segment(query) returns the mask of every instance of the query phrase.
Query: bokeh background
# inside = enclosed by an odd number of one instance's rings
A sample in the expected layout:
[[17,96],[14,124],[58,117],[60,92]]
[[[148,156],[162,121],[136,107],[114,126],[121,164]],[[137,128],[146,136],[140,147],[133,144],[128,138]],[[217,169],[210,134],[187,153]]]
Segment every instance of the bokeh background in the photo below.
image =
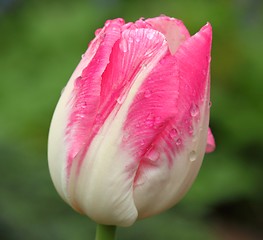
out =
[[60,95],[61,90],[65,85],[97,28],[101,27],[106,19],[120,17],[132,22],[141,17],[152,17],[164,14],[182,19],[192,34],[196,32],[208,21],[213,25],[213,32],[211,108],[211,126],[217,142],[217,148],[215,152],[206,156],[198,177],[190,191],[180,203],[170,210],[152,218],[140,221],[130,228],[118,228],[117,239],[130,240],[138,239],[149,240],[173,239],[186,240],[250,240],[263,239],[263,176],[262,172],[263,164],[263,99],[263,0],[197,0],[193,1],[179,0],[74,0],[47,0],[43,1],[23,0],[0,0],[0,180],[0,240],[44,240],[53,239],[60,240],[95,239],[95,224],[89,219],[76,213],[60,199],[54,188],[49,175],[46,154],[48,130],[53,111]]

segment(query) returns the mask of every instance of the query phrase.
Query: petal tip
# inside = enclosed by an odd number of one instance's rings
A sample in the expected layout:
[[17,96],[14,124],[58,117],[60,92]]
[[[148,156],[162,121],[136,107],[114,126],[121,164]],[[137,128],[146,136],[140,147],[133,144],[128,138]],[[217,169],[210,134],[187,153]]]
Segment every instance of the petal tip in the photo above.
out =
[[213,135],[209,127],[208,132],[207,140],[206,149],[206,153],[210,153],[214,151],[216,147],[215,140]]

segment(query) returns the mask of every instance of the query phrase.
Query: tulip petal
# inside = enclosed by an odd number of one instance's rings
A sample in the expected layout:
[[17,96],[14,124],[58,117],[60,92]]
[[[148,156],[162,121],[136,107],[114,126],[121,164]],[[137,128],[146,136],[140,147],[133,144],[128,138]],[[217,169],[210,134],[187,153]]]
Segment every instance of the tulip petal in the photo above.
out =
[[212,133],[210,127],[208,130],[207,142],[206,149],[206,153],[209,153],[214,151],[216,147],[215,140]]
[[[71,102],[71,111],[66,133],[68,141],[70,146],[68,156],[68,175],[70,172],[72,162],[84,145],[88,147],[96,132],[87,133],[85,129],[93,129],[94,122],[98,121],[96,113],[99,107],[100,101],[101,85],[102,75],[108,65],[113,46],[120,37],[121,31],[121,26],[123,22],[120,18],[115,20],[109,21],[105,24],[105,28],[100,32],[97,38],[101,41],[95,45],[98,45],[96,52],[87,66],[83,70],[80,76],[75,79]],[[84,58],[90,58],[89,54],[86,53]]]
[[[57,190],[64,200],[68,202],[68,188],[67,184],[73,161],[79,155],[79,151],[83,153],[83,146],[89,134],[85,129],[94,120],[94,113],[92,112],[98,104],[99,99],[100,83],[101,75],[108,63],[111,52],[112,46],[120,36],[120,28],[123,24],[123,20],[119,19],[116,19],[109,22],[97,35],[95,39],[90,44],[88,49],[82,58],[80,62],[63,91],[54,113],[50,128],[48,144],[48,151],[49,167],[52,179]],[[84,117],[86,113],[90,117]],[[91,74],[90,79],[87,77]]]
[[[134,100],[129,110],[128,116],[123,130],[128,137],[123,146],[134,158],[139,164],[134,181],[134,197],[136,206],[139,211],[143,213],[140,217],[144,217],[148,215],[153,215],[152,210],[156,213],[174,204],[188,188],[194,179],[200,167],[205,149],[204,142],[208,131],[209,109],[209,71],[211,40],[211,29],[210,25],[206,25],[195,35],[182,43],[174,55],[167,54],[153,70],[144,82]],[[193,160],[189,162],[189,157]]]
[[146,22],[150,24],[153,28],[163,33],[165,36],[169,46],[169,49],[172,55],[176,52],[181,43],[183,42],[190,37],[190,35],[187,29],[184,24],[180,20],[173,18],[172,18],[165,16],[159,16],[161,17],[151,18],[146,20]]

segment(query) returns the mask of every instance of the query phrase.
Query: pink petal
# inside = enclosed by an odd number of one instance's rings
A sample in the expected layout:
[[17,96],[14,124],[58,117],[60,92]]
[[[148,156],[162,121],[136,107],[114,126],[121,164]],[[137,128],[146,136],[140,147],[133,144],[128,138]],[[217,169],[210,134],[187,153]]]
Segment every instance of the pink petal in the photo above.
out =
[[184,25],[182,21],[174,18],[172,18],[165,16],[162,16],[154,18],[148,19],[145,21],[150,24],[153,28],[163,33],[165,36],[168,43],[171,54],[174,54],[182,42],[183,42],[190,37],[190,35],[187,29]]
[[180,45],[174,56],[169,53],[162,59],[145,80],[129,110],[127,119],[124,128],[126,139],[124,146],[134,157],[140,164],[135,181],[135,183],[145,168],[153,167],[162,163],[162,159],[159,158],[160,153],[165,153],[170,165],[176,153],[184,148],[184,139],[192,135],[193,122],[200,120],[199,109],[203,103],[209,84],[209,72],[211,41],[211,29],[210,25],[206,25],[197,34],[190,38]]
[[206,153],[209,153],[214,151],[216,146],[215,144],[215,140],[212,133],[210,127],[208,130],[207,142],[206,149]]
[[[125,25],[122,33],[120,28],[121,24],[119,21],[112,21],[109,25],[105,27],[105,32],[98,33],[106,38],[101,43],[96,53],[88,66],[84,69],[80,78],[76,79],[76,83],[74,97],[74,106],[70,118],[67,135],[71,142],[71,148],[69,154],[69,166],[71,166],[72,160],[81,149],[84,156],[87,149],[95,136],[103,125],[108,116],[113,110],[117,111],[125,99],[127,93],[134,82],[136,75],[159,53],[162,48],[167,49],[166,42],[163,35],[156,30],[143,28],[137,29],[126,29]],[[84,129],[94,129],[88,133]],[[77,159],[82,159],[79,155]],[[82,150],[83,146],[86,150]]]
[[156,31],[151,29],[145,29],[144,28],[132,30],[128,29],[123,31],[121,39],[117,41],[113,48],[109,63],[102,77],[101,102],[99,113],[103,115],[104,120],[117,104],[121,105],[125,100],[126,95],[134,82],[136,76],[143,68],[147,67],[147,65],[159,52],[162,48],[166,47],[163,35]]
[[[100,103],[101,81],[101,77],[109,61],[110,55],[112,51],[112,48],[116,41],[120,38],[121,30],[123,23],[123,19],[115,19],[106,23],[104,28],[100,32],[90,46],[87,52],[85,53],[84,58],[80,65],[84,68],[80,76],[76,77],[74,91],[73,89],[72,98],[69,103],[71,104],[71,111],[68,122],[66,134],[69,143],[68,158],[68,174],[72,166],[72,162],[84,145],[88,146],[94,133],[95,132],[87,132],[86,129],[91,129],[96,119],[96,113]],[[83,61],[89,62],[87,66],[83,67]]]

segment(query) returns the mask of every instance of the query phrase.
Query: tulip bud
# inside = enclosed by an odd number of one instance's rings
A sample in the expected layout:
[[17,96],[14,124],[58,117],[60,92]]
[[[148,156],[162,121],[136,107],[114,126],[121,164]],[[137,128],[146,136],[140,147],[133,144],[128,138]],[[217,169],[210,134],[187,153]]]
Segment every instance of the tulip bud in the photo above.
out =
[[208,139],[208,152],[213,151],[215,144],[210,130],[208,135],[210,91],[210,78],[209,74],[212,31],[210,24],[206,24],[199,32],[192,36],[180,20],[163,16],[150,19],[141,19],[133,23],[124,23],[123,19],[108,20],[103,28],[96,31],[95,36],[66,86],[57,105],[50,128],[48,147],[49,168],[53,182],[58,192],[64,200],[79,212],[85,214],[98,223],[111,225],[126,226],[132,225],[136,220],[157,214],[175,205],[189,189],[199,170],[206,148],[206,143]]

